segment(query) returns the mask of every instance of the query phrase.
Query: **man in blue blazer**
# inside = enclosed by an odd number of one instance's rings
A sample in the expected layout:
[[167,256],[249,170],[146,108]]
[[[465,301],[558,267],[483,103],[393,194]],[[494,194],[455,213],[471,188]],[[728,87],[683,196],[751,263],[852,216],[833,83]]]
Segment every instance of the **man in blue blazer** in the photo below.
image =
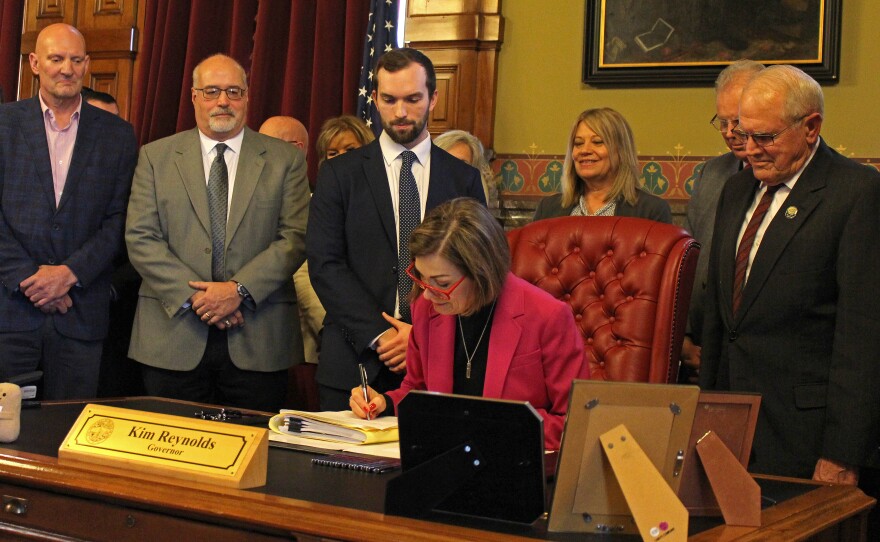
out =
[[325,410],[348,410],[351,388],[359,384],[358,361],[365,363],[371,386],[381,393],[398,387],[405,369],[406,350],[411,324],[402,314],[400,298],[404,298],[403,312],[408,313],[406,291],[399,295],[398,280],[404,274],[398,263],[399,207],[399,183],[404,151],[416,153],[411,172],[418,190],[420,215],[447,200],[465,195],[486,203],[478,171],[432,144],[427,127],[428,117],[437,100],[435,71],[431,62],[422,52],[411,49],[397,49],[382,55],[376,69],[377,86],[372,96],[382,118],[383,132],[373,143],[325,162],[319,173],[310,208],[306,242],[311,282],[326,311],[317,376],[321,408]]
[[880,385],[880,322],[874,305],[875,277],[880,276],[880,212],[880,173],[837,154],[819,136],[824,114],[822,90],[817,83],[796,67],[777,65],[759,72],[743,90],[736,133],[745,144],[750,166],[727,181],[719,201],[709,268],[709,287],[705,317],[700,384],[704,388],[762,393],[763,397],[754,442],[751,472],[801,477],[829,482],[856,484],[862,468],[876,468],[880,459],[880,402],[876,396]]
[[89,65],[84,38],[73,26],[55,23],[41,30],[29,59],[32,72],[39,78],[40,88],[36,97],[0,106],[0,309],[0,379],[5,379],[38,369],[44,371],[44,399],[95,397],[97,388],[102,342],[107,332],[112,262],[121,249],[126,207],[138,147],[131,124],[84,102],[79,94]]

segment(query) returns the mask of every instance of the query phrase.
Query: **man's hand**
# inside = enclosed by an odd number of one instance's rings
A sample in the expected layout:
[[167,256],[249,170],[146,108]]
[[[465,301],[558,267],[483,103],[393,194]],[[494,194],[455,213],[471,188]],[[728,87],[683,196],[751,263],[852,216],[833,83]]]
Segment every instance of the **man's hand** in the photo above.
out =
[[217,328],[223,330],[230,329],[236,327],[243,327],[245,323],[245,320],[240,310],[236,310],[231,314],[222,319],[215,324]]
[[41,265],[36,273],[27,278],[20,283],[19,287],[23,294],[38,308],[67,295],[71,287],[77,283],[78,279],[68,266],[64,265],[51,266],[47,265]]
[[817,461],[812,480],[849,485],[857,485],[859,476],[858,467],[854,467],[838,462],[823,458],[821,458]]
[[53,314],[57,312],[65,315],[72,306],[72,300],[69,295],[65,295],[60,298],[49,302],[40,307],[41,311],[47,314]]
[[690,369],[693,376],[689,379],[694,383],[697,383],[700,370],[701,360],[701,347],[695,344],[691,338],[686,335],[683,341],[681,353],[681,360],[684,365]]
[[403,373],[406,369],[406,353],[412,326],[393,317],[383,311],[382,316],[392,327],[380,336],[378,340],[378,346],[376,350],[379,355],[379,359],[394,373]]
[[237,292],[237,286],[234,281],[220,282],[211,282],[189,281],[189,286],[197,291],[191,296],[192,309],[206,325],[225,324],[224,320],[240,308],[241,299]]

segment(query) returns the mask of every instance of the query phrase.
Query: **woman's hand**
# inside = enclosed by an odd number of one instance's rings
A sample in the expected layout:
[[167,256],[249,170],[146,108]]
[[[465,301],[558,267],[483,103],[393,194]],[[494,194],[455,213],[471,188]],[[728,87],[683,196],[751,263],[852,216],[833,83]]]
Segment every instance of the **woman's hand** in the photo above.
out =
[[369,386],[367,388],[368,396],[370,400],[368,404],[363,397],[363,389],[359,386],[353,388],[349,404],[353,413],[363,419],[368,419],[367,413],[369,412],[369,418],[373,419],[379,416],[387,407],[385,397],[377,392]]

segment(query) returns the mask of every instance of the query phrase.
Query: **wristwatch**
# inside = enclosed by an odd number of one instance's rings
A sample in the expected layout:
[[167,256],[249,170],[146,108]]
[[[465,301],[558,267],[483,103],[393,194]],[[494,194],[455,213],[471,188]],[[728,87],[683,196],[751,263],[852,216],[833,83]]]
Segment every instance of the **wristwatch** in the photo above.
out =
[[236,285],[236,290],[238,295],[239,295],[243,301],[252,297],[249,292],[244,285],[237,281],[233,281]]

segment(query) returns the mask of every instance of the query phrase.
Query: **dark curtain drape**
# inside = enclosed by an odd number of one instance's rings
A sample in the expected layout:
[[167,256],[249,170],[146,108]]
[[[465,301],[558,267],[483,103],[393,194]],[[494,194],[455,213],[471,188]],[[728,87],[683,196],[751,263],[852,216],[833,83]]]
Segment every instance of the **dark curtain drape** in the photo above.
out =
[[20,54],[20,45],[22,28],[24,4],[24,0],[0,0],[0,85],[4,101],[12,101],[16,99],[19,76]]
[[[236,0],[229,2],[206,0],[155,0],[147,3],[138,85],[131,117],[142,144],[193,127],[195,123],[190,95],[193,68],[202,58],[217,52],[228,54],[240,62],[249,73],[249,102],[248,125],[255,130],[271,115],[289,115],[300,119],[308,128],[312,150],[321,125],[326,118],[344,113],[353,113],[356,105],[357,81],[370,0]],[[309,164],[318,163],[311,151]],[[309,178],[315,177],[312,165]]]

